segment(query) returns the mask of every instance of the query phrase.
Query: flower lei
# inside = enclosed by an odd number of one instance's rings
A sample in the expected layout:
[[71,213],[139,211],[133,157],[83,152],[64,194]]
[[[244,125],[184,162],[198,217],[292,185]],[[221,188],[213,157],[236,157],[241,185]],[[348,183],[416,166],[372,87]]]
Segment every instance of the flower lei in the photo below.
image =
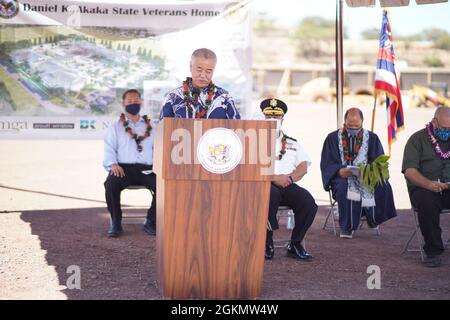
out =
[[281,144],[281,149],[278,156],[278,160],[281,160],[286,152],[286,141],[288,137],[283,133],[282,132],[283,137],[282,135]]
[[348,134],[346,129],[345,126],[342,130],[342,142],[343,148],[344,160],[349,161],[353,161],[355,157],[359,152],[361,145],[362,145],[363,131],[362,129],[359,131],[356,137],[355,153],[351,155],[349,153],[348,138]]
[[434,137],[433,132],[433,126],[431,122],[427,124],[426,125],[426,130],[431,143],[433,146],[436,153],[440,158],[440,159],[445,160],[450,158],[450,150],[444,153],[441,148],[436,138]]
[[[214,96],[215,86],[211,81],[208,85],[208,95],[206,100],[205,105],[203,110],[195,113],[195,118],[201,118],[205,117],[211,105],[213,96]],[[189,85],[192,80],[191,78],[186,78],[186,79],[183,83],[183,88],[184,100],[185,104],[188,109],[192,113],[194,110],[191,103],[192,101],[191,93],[189,87]]]
[[143,148],[140,144],[143,140],[150,136],[150,135],[152,128],[150,119],[145,115],[144,114],[143,118],[147,126],[146,130],[144,134],[145,135],[139,136],[131,130],[130,126],[129,128],[128,122],[125,117],[125,114],[122,113],[120,116],[120,120],[122,123],[124,127],[126,132],[129,134],[132,139],[134,139],[137,145],[138,152],[142,152]]

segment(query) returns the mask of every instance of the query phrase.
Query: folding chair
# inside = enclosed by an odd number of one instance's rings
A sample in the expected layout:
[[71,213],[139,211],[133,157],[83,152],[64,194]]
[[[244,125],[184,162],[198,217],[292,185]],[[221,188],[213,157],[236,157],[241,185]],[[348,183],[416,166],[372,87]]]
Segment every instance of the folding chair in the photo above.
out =
[[[125,224],[143,224],[145,218],[147,213],[136,213],[126,212],[128,213],[123,212],[122,223]],[[143,185],[131,185],[124,189],[127,190],[134,190],[145,189],[149,190],[153,198],[154,194],[154,193]]]
[[[406,252],[420,252],[422,262],[425,258],[424,249],[423,251],[424,241],[423,236],[422,236],[419,223],[418,216],[417,208],[412,207],[413,214],[415,226],[415,228],[408,240],[402,252],[403,255]],[[417,239],[418,247],[417,249],[411,248],[410,247],[412,241],[415,236]],[[450,215],[450,209],[444,209],[441,211],[441,215]],[[445,248],[446,247],[450,245],[450,237],[444,244]]]
[[[327,230],[332,229],[335,236],[338,236],[336,229],[336,221],[338,221],[339,217],[339,213],[337,203],[337,201],[332,198],[332,193],[330,190],[328,193],[329,193],[330,208],[322,228],[323,230]],[[332,226],[328,226],[328,222],[330,219],[331,216],[331,220]]]
[[[338,224],[339,218],[339,212],[338,207],[337,200],[333,199],[331,190],[328,191],[329,194],[330,208],[322,228],[324,230],[333,230],[333,232],[335,236],[339,236],[337,229],[336,224]],[[361,230],[365,221],[367,224],[367,221],[365,217],[361,217],[360,222],[360,226],[357,228]],[[375,228],[373,228],[377,236],[380,236],[381,232],[380,231],[380,227],[378,226]],[[329,226],[329,221],[331,218],[331,226]]]
[[[295,223],[294,214],[293,210],[289,207],[285,206],[279,206],[277,214],[277,219],[280,224],[281,218],[285,218],[286,220],[286,230],[290,230],[294,229]],[[287,238],[283,239],[274,239],[274,247],[277,248],[285,248],[289,245],[290,241],[290,238]],[[305,245],[306,243],[304,239],[302,243],[302,244],[305,249],[306,249]]]

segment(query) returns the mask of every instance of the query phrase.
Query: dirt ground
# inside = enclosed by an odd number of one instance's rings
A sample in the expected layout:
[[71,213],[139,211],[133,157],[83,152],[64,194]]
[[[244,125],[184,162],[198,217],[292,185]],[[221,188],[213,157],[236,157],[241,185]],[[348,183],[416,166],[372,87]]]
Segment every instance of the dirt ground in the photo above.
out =
[[[105,203],[103,182],[107,174],[101,166],[103,155],[103,142],[99,140],[0,140],[0,299],[162,299],[156,284],[156,267],[155,238],[142,233],[140,224],[124,224],[125,234],[120,239],[110,239],[105,236],[110,222]],[[334,106],[322,104],[311,106],[289,102],[290,110],[283,126],[286,133],[299,139],[313,161],[301,185],[311,192],[320,207],[314,223],[307,236],[307,248],[314,256],[313,263],[302,263],[286,257],[283,249],[277,247],[274,260],[265,263],[261,299],[450,299],[450,256],[448,251],[444,252],[442,268],[432,269],[422,267],[418,253],[400,254],[413,229],[413,219],[401,166],[403,148],[409,136],[431,119],[434,110],[422,109],[405,109],[406,127],[393,147],[390,162],[390,179],[399,215],[382,226],[381,236],[366,228],[358,232],[353,240],[338,239],[331,231],[321,229],[328,210],[328,194],[323,191],[320,173],[320,152],[324,138],[336,125]],[[133,190],[122,193],[122,203],[131,215],[144,215],[149,193],[145,190]],[[381,290],[368,290],[366,284],[368,277],[367,268],[373,265],[379,266],[381,273]],[[81,274],[81,290],[65,287],[73,273],[67,270],[72,266],[79,266]],[[375,127],[384,145],[386,135],[383,108],[379,108]],[[450,216],[445,216],[441,223],[445,239],[450,238]],[[366,127],[370,126],[371,107],[364,107],[363,111],[367,119]],[[274,236],[289,238],[289,231],[282,227]],[[310,126],[317,123],[321,126]]]
[[[1,262],[0,267],[0,299],[163,299],[156,285],[156,257],[155,238],[142,232],[140,224],[124,224],[125,234],[117,239],[107,238],[108,214],[104,207],[75,209],[14,212],[0,214],[2,245],[0,249]],[[366,227],[358,231],[354,239],[346,240],[335,237],[331,231],[321,229],[328,207],[321,206],[315,221],[307,236],[307,248],[314,256],[314,261],[310,263],[300,262],[285,256],[284,248],[277,248],[274,260],[265,262],[261,299],[450,299],[450,256],[447,250],[443,256],[443,265],[436,269],[423,268],[418,253],[400,254],[411,232],[413,224],[411,212],[407,210],[399,210],[399,216],[383,225],[380,237]],[[371,265],[378,265],[381,271],[381,290],[368,290],[366,283],[368,277],[367,268]],[[67,289],[66,284],[71,274],[66,268],[72,265],[80,266],[81,275],[81,289]],[[128,216],[145,215],[145,209],[126,209]],[[275,237],[289,237],[289,231],[283,227],[275,233]],[[450,229],[450,219],[443,219],[443,228]],[[23,227],[29,228],[30,234],[23,237]]]

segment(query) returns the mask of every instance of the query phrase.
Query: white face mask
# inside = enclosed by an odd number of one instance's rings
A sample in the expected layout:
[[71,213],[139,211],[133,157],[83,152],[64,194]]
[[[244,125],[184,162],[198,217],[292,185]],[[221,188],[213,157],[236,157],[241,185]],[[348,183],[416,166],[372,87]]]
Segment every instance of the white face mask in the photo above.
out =
[[281,130],[282,122],[282,120],[280,119],[276,119],[276,129],[277,131]]

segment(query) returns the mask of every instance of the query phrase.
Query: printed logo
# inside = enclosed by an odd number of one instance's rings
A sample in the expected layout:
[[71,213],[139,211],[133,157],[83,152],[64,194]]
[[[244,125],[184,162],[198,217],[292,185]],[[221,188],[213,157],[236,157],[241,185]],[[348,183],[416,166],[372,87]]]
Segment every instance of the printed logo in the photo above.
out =
[[224,128],[215,128],[207,131],[200,139],[197,148],[197,156],[199,161],[203,168],[210,172],[218,174],[224,174],[234,169],[239,163],[242,157],[242,144],[238,136],[231,130]]
[[80,129],[83,130],[94,130],[96,129],[95,124],[96,120],[80,120]]
[[75,129],[75,124],[73,123],[33,123],[33,129]]
[[17,133],[21,130],[27,130],[28,128],[28,123],[25,121],[0,121],[0,131],[17,132]]
[[3,18],[7,19],[12,18],[18,14],[19,10],[19,4],[17,0],[0,0],[0,17]]

